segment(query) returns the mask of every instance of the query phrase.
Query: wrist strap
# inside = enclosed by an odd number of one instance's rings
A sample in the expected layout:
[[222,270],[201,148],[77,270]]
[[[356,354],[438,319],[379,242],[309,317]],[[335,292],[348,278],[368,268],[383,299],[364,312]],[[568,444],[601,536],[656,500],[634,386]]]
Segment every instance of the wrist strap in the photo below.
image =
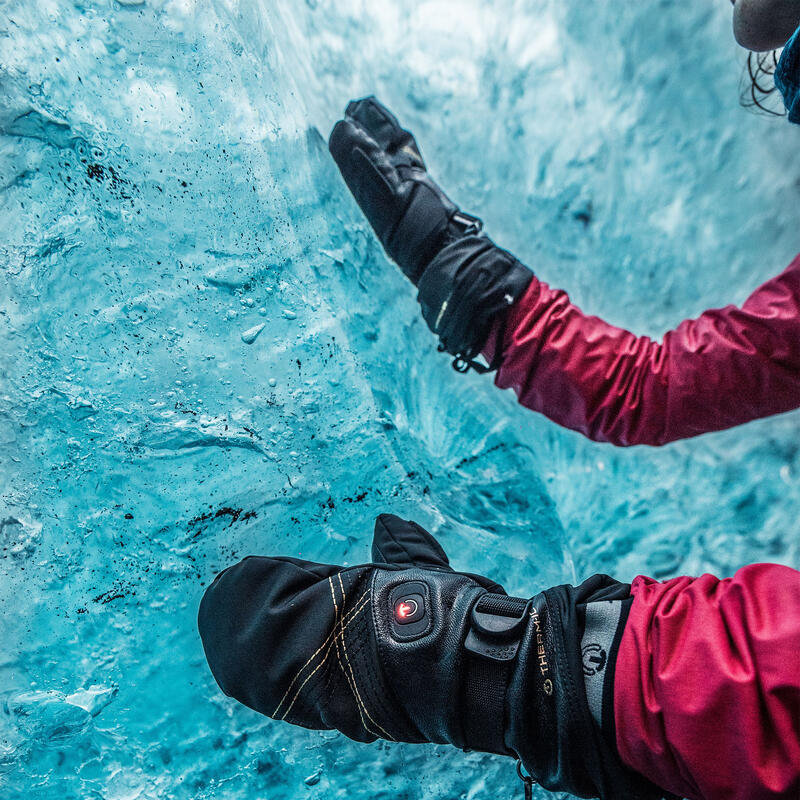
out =
[[506,720],[506,693],[516,662],[516,654],[527,617],[528,600],[487,592],[479,598],[472,610],[469,630],[465,642],[465,678],[462,692],[461,715],[464,747],[471,749],[500,754],[512,754],[505,742]]

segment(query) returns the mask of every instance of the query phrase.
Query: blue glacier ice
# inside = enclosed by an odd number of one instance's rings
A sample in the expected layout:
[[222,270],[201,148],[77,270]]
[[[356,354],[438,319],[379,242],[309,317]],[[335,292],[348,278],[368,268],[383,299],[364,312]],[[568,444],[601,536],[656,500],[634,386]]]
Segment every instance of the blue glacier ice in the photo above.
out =
[[710,306],[742,301],[757,284],[781,270],[799,248],[800,130],[737,105],[744,54],[733,45],[727,0],[621,2],[436,0],[5,0],[0,5],[0,353],[0,797],[41,799],[486,798],[522,796],[510,761],[433,746],[358,745],[334,733],[308,732],[264,719],[221,695],[207,669],[194,623],[199,598],[216,571],[249,553],[277,553],[348,564],[366,560],[373,517],[383,510],[414,518],[436,531],[457,567],[488,573],[519,594],[603,570],[623,579],[712,571],[723,575],[757,559],[800,565],[800,418],[795,413],[663,448],[622,451],[587,441],[525,410],[482,377],[455,375],[418,316],[412,289],[382,253],[326,153],[326,135],[349,98],[375,92],[416,133],[433,172],[464,209],[483,217],[493,237],[590,311],[654,336]]

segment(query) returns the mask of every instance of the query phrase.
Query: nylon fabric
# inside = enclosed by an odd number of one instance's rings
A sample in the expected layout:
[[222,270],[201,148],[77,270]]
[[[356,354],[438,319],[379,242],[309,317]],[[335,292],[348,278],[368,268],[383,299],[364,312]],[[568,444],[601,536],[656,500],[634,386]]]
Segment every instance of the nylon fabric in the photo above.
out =
[[520,648],[520,658],[527,664],[524,676],[515,674],[510,691],[515,693],[514,681],[522,679],[528,684],[529,707],[534,713],[512,717],[510,741],[525,743],[526,747],[520,754],[525,765],[541,785],[552,790],[567,790],[580,797],[599,797],[608,800],[624,797],[631,800],[663,797],[663,791],[633,771],[621,761],[614,745],[593,721],[583,685],[583,672],[580,646],[583,629],[585,603],[621,599],[628,596],[630,587],[603,575],[595,575],[576,587],[567,585],[551,588],[533,599],[530,625]]
[[607,682],[613,682],[613,672],[610,668],[610,654],[621,623],[623,600],[591,602],[586,605],[584,630],[581,641],[581,652],[583,659],[583,673],[587,699],[592,716],[598,726],[602,728],[603,718],[603,702]]
[[439,337],[443,348],[449,353],[469,359],[477,355],[486,344],[493,321],[506,312],[525,291],[533,276],[529,270],[485,236],[466,235],[447,245],[438,252],[420,279],[418,298],[426,324]]
[[[800,255],[782,273],[756,289],[741,307],[731,306],[709,311],[667,333],[660,344],[646,337],[640,337],[580,311],[565,294],[534,278],[523,296],[506,315],[501,364],[494,381],[499,388],[513,388],[521,404],[595,440],[622,446],[645,444],[654,446],[726,428],[800,407]],[[496,356],[494,335],[483,352],[490,363]]]
[[493,662],[474,654],[467,654],[463,697],[461,703],[464,740],[471,749],[508,755],[512,755],[504,744],[507,714],[506,707],[506,694],[511,668],[509,663]]
[[794,800],[800,795],[800,572],[784,566],[757,563],[740,569],[733,577],[721,580],[708,574],[697,578],[681,577],[662,583],[640,576],[632,584],[633,601],[617,657],[614,708],[617,746],[624,763],[681,797],[699,800]]
[[519,618],[525,610],[527,605],[527,601],[521,598],[493,594],[488,593],[480,598],[475,608],[476,611],[485,611],[500,616]]
[[793,123],[800,124],[800,28],[798,28],[784,47],[774,75],[774,81],[782,96],[787,113],[788,120]]

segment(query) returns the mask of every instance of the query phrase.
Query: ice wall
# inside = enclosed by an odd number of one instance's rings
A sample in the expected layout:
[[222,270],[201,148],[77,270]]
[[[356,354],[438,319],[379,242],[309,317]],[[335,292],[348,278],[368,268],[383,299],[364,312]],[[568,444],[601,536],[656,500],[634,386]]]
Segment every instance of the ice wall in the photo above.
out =
[[658,450],[621,451],[588,442],[520,409],[485,378],[454,375],[419,318],[411,288],[382,254],[328,157],[323,140],[349,98],[375,92],[415,131],[434,173],[466,210],[483,216],[493,237],[596,314],[654,336],[707,306],[739,301],[796,254],[800,132],[781,121],[750,115],[737,105],[742,56],[733,43],[726,0],[582,3],[575,0],[430,2],[377,0],[143,0],[68,2],[0,3],[0,336],[0,795],[5,798],[482,798],[522,795],[511,764],[502,759],[432,747],[355,744],[335,734],[307,732],[265,720],[220,695],[206,667],[194,623],[199,596],[218,569],[250,553],[278,553],[353,564],[366,559],[372,520],[381,510],[412,517],[436,530],[456,566],[486,572],[520,593],[604,570],[623,578],[710,570],[725,574],[755,559],[799,565],[800,463],[795,414]]

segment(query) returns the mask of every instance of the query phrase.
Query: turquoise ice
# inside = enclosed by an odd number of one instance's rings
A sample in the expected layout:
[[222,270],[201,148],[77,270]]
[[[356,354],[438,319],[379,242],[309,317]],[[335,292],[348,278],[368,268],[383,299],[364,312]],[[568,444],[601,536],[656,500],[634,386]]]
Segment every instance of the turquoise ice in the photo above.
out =
[[494,238],[591,312],[653,336],[708,307],[742,301],[757,284],[781,270],[799,249],[800,129],[738,107],[743,55],[732,42],[727,1],[621,2],[436,0],[167,0],[0,3],[0,336],[0,795],[4,798],[130,800],[522,797],[511,762],[434,746],[358,745],[334,733],[309,732],[266,720],[220,695],[206,666],[194,623],[199,597],[218,569],[250,553],[277,553],[348,564],[366,560],[373,516],[384,510],[415,518],[435,531],[459,568],[485,572],[520,594],[603,570],[621,578],[732,571],[755,560],[800,564],[800,456],[796,413],[664,448],[621,451],[586,441],[521,408],[483,377],[456,375],[419,318],[412,289],[384,256],[326,154],[326,134],[350,98],[374,92],[416,133],[432,171],[466,211],[482,216]]

